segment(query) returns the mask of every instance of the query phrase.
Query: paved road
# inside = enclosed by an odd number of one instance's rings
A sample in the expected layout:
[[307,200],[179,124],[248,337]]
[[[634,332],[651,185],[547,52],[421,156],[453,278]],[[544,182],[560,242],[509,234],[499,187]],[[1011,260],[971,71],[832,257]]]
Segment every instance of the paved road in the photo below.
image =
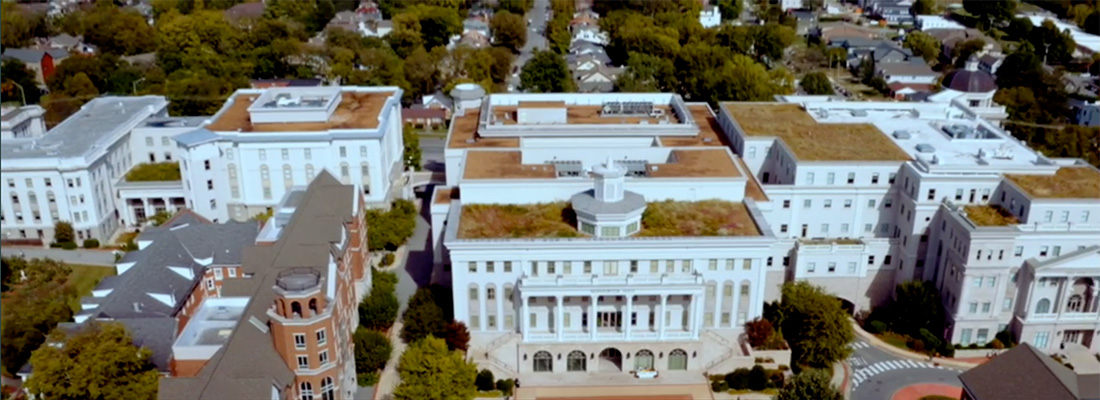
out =
[[854,352],[848,360],[852,370],[852,384],[851,400],[878,400],[889,399],[895,392],[908,385],[919,383],[938,383],[961,387],[957,377],[960,371],[944,367],[939,367],[925,361],[918,361],[902,358],[877,348],[858,338],[852,345]]
[[0,253],[4,256],[17,256],[22,255],[28,258],[50,258],[73,264],[108,266],[114,266],[114,256],[111,251],[101,250],[86,250],[80,249],[70,250],[66,250],[51,248],[27,247],[8,247],[0,248]]
[[443,172],[445,163],[444,155],[445,139],[441,138],[421,136],[419,141],[421,152],[421,163],[424,169],[436,172]]
[[[521,69],[532,56],[535,49],[545,50],[547,47],[547,41],[544,35],[547,22],[548,13],[545,11],[549,5],[549,0],[535,0],[532,9],[528,11],[526,17],[531,21],[528,25],[528,36],[527,41],[521,52],[515,59],[514,66]],[[518,73],[512,76],[509,80],[509,85],[518,88],[520,81]]]

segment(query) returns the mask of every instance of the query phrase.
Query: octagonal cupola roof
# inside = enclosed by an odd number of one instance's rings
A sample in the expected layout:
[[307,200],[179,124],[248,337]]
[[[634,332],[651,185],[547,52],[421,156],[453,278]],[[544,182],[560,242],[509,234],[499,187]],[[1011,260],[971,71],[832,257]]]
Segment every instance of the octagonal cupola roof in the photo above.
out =
[[628,236],[641,230],[641,218],[646,206],[644,197],[637,193],[624,190],[626,169],[609,158],[604,164],[593,167],[591,174],[594,179],[594,189],[575,194],[571,200],[573,210],[577,213],[578,225],[582,232],[599,237],[619,237]]

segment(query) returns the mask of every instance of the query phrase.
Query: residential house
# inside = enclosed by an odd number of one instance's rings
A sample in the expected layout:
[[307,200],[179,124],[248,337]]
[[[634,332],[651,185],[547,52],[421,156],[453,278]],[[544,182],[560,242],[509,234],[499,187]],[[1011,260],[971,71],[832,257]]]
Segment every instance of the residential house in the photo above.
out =
[[599,14],[591,10],[590,6],[582,8],[577,8],[578,11],[573,14],[574,20],[581,18],[585,18],[593,21],[597,21],[601,18]]
[[985,46],[978,52],[979,56],[989,53],[997,54],[1001,54],[1001,47],[997,41],[987,36],[977,29],[968,28],[966,29],[930,29],[925,32],[938,39],[942,44],[942,54],[949,58],[955,58],[955,49],[959,47],[962,43],[975,39],[979,39],[985,42]]
[[490,44],[489,36],[485,35],[481,32],[476,30],[472,30],[465,33],[449,47],[453,48],[455,46],[464,46],[477,49],[489,47],[491,43]]
[[574,55],[602,54],[606,55],[606,51],[602,45],[586,41],[577,41],[570,44],[569,54]]
[[382,37],[388,35],[393,29],[392,21],[377,19],[378,13],[361,12],[357,11],[343,11],[336,14],[326,27],[326,29],[341,29],[356,33],[364,37]]
[[807,35],[812,27],[814,27],[817,23],[817,16],[815,11],[807,10],[793,10],[788,11],[789,15],[795,18],[796,22],[796,33],[799,35]]
[[570,54],[565,57],[568,65],[574,72],[579,71],[588,71],[602,65],[608,65],[611,63],[611,59],[604,53],[588,53],[590,54],[578,55]]
[[[1051,400],[1093,400],[1100,399],[1100,374],[1096,371],[1078,372],[1066,366],[1028,343],[1023,343],[958,376],[963,386],[962,400],[1038,399]],[[1093,357],[1090,353],[1085,357]]]
[[224,14],[226,18],[232,21],[236,21],[246,19],[258,19],[262,17],[265,9],[265,3],[261,1],[250,1],[237,4],[227,9]]
[[427,108],[436,109],[441,109],[445,110],[447,119],[450,119],[450,114],[454,108],[454,102],[451,97],[448,96],[441,91],[437,91],[437,92],[423,96],[420,103]]
[[914,24],[914,18],[910,11],[912,5],[907,1],[901,1],[893,3],[880,2],[873,8],[871,14],[890,25],[897,25],[908,26]]
[[489,26],[486,19],[478,17],[479,18],[468,18],[463,23],[463,36],[471,32],[475,32],[486,38],[490,38],[491,34]]
[[924,31],[935,29],[939,29],[960,30],[965,29],[965,26],[945,17],[938,15],[917,15],[916,18],[915,26],[917,30]]
[[609,66],[600,64],[594,68],[587,70],[579,70],[574,73],[578,92],[583,93],[605,93],[613,91],[615,82],[620,74],[623,72],[623,68]]
[[597,27],[585,26],[581,26],[573,29],[571,43],[583,41],[605,46],[609,41],[608,35]]
[[783,10],[800,9],[804,8],[804,0],[778,0],[778,6]]
[[420,104],[413,105],[402,110],[402,117],[405,124],[410,124],[416,127],[434,128],[445,124],[447,119],[447,110],[440,108],[430,108]]
[[90,44],[84,43],[82,35],[74,37],[68,34],[63,34],[49,38],[46,44],[49,48],[66,50],[72,53],[95,54],[98,49],[96,46]]
[[[125,327],[131,338],[131,344],[137,348],[145,348],[151,351],[151,356],[149,360],[162,376],[171,376],[171,348],[175,333],[176,322],[173,318],[163,317],[114,320],[108,321],[118,323]],[[70,322],[58,323],[55,330],[64,333],[62,340],[56,341],[51,337],[47,338],[46,345],[62,346],[66,338],[81,332],[90,325]],[[28,362],[17,372],[17,376],[25,383],[33,373],[33,366]]]
[[45,87],[47,79],[53,74],[56,67],[60,62],[69,57],[69,52],[62,49],[40,49],[10,48],[5,50],[1,58],[4,60],[14,59],[22,62],[34,73],[36,81],[41,87]]
[[1002,54],[996,54],[988,53],[983,55],[979,59],[979,69],[995,76],[997,71],[1006,57]]
[[1075,112],[1075,122],[1077,125],[1089,127],[1100,127],[1100,104],[1096,100],[1086,101],[1071,99],[1070,102],[1072,107]]
[[705,28],[710,28],[720,26],[722,18],[721,12],[717,6],[713,5],[707,5],[700,11],[699,20],[700,24]]
[[570,29],[583,26],[594,27],[598,27],[598,16],[594,17],[587,13],[581,13],[580,16],[574,18],[570,23]]

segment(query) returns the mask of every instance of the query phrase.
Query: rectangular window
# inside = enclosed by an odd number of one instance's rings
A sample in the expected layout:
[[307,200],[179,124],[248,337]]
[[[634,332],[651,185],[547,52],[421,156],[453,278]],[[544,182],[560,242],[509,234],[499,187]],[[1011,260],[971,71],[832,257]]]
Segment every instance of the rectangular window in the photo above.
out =
[[1035,337],[1033,344],[1036,348],[1043,349],[1048,346],[1049,334],[1048,330],[1043,332],[1036,332]]
[[891,208],[892,206],[892,200],[888,198],[883,200],[883,206],[886,208]]
[[539,274],[539,266],[537,261],[534,261],[530,262],[530,272],[532,276],[538,276]]
[[468,262],[468,269],[470,273],[476,273],[477,271],[477,263],[475,262]]
[[814,273],[816,270],[816,265],[814,262],[811,262],[807,263],[807,272],[812,273]]
[[977,313],[978,307],[978,303],[976,302],[970,302],[968,305],[968,310],[970,314],[973,314]]
[[927,196],[927,200],[934,200],[935,198],[936,190],[934,189],[929,189]]
[[512,271],[512,262],[510,261],[505,261],[504,264],[504,272],[507,273],[511,273]]
[[747,271],[751,270],[752,266],[752,260],[750,259],[743,259],[743,263],[742,269]]
[[829,262],[828,265],[828,272],[831,273],[835,272],[836,270],[836,263],[834,262]]
[[766,266],[771,267],[769,266],[773,266],[773,257],[767,257],[766,262]]
[[266,150],[262,149],[259,149],[258,152],[259,158],[261,161],[266,160]]
[[987,286],[990,287],[996,287],[996,277],[988,277],[987,280]]
[[974,287],[981,287],[983,282],[983,278],[979,276],[980,277],[977,277],[973,278],[972,283]]
[[207,290],[212,290],[215,288],[215,284],[214,280],[210,279],[206,279],[206,284]]
[[495,288],[487,288],[487,297],[486,295],[487,300],[495,300]]
[[848,265],[848,272],[849,274],[853,274],[856,273],[857,267],[857,263],[855,262],[849,262]]
[[360,146],[360,156],[363,157],[367,157],[367,147],[365,146]]
[[824,234],[828,234],[829,232],[829,224],[822,224],[821,227],[821,232]]
[[327,342],[327,335],[326,330],[322,328],[321,330],[316,331],[316,338],[318,345],[325,345]]
[[835,183],[835,173],[831,172],[830,171],[827,175],[827,184],[831,185]]
[[305,334],[297,333],[295,334],[294,335],[294,340],[296,349],[305,349],[306,347],[306,338]]
[[788,225],[786,224],[781,224],[780,228],[780,232],[783,233],[787,233],[788,231]]
[[1059,218],[1059,222],[1068,222],[1070,213],[1069,211],[1062,211]]
[[319,361],[322,366],[328,365],[329,361],[328,352],[327,350],[323,350],[319,355]]
[[339,153],[340,157],[347,157],[347,153],[346,148],[345,146],[340,146],[339,149]]
[[630,263],[630,273],[638,273],[638,261],[636,260],[631,260]]
[[1047,255],[1049,251],[1049,246],[1041,246],[1040,249],[1040,256],[1044,257],[1047,256]]
[[969,329],[963,329],[961,330],[961,334],[960,343],[964,345],[968,345],[971,344],[972,329],[967,328]]
[[721,324],[725,325],[729,325],[730,323],[730,313],[728,312],[723,312],[721,315]]
[[790,200],[783,200],[783,208],[786,209],[790,208],[790,204],[791,204]]
[[1055,246],[1053,247],[1052,256],[1056,257],[1060,255],[1061,246]]
[[846,199],[844,202],[844,208],[852,208],[852,200],[850,199]]
[[1021,257],[1023,253],[1024,250],[1023,246],[1015,246],[1014,251],[1014,256],[1017,257]]
[[841,224],[841,233],[848,233],[850,228],[849,224],[845,223],[843,224]]
[[891,263],[891,255],[886,255],[884,258],[884,264],[886,265],[890,265]]
[[585,261],[584,263],[583,270],[584,274],[591,274],[592,272],[592,262],[590,261]]
[[1053,216],[1053,211],[1045,211],[1044,214],[1044,222],[1052,222]]
[[876,172],[872,174],[871,183],[872,184],[878,184],[879,180],[879,173]]
[[1011,311],[1012,305],[1012,299],[1010,298],[1005,298],[1003,302],[1002,307],[1002,311]]
[[477,301],[479,296],[477,288],[470,288],[468,289],[469,293],[469,300],[472,300]]
[[[52,187],[52,182],[50,178],[44,178],[44,183],[46,187]],[[1087,214],[1089,213],[1086,211],[1085,210],[1084,214],[1086,217],[1085,219],[1087,220]]]
[[864,228],[864,232],[872,232],[873,228],[873,224],[867,223],[869,224],[865,224]]
[[303,370],[309,369],[309,367],[308,356],[302,355],[298,355],[297,357],[297,361],[298,369]]
[[964,193],[964,189],[960,188],[958,188],[957,190],[956,188],[955,199],[957,201],[961,201],[963,197]]
[[832,204],[832,200],[831,199],[827,199],[825,200],[824,201],[824,208],[831,208]]
[[982,313],[987,313],[991,312],[991,303],[989,302],[983,302],[982,305]]
[[510,329],[514,328],[514,317],[511,315],[505,315],[504,324],[505,324],[504,328]]
[[651,260],[650,263],[650,273],[653,274],[657,274],[659,271],[659,261],[655,260]]
[[563,274],[566,275],[571,275],[572,273],[572,262],[570,261],[564,261],[563,264]]
[[[1087,223],[1089,219],[1090,213],[1089,211],[1082,211],[1081,213],[1080,222],[1083,223]],[[46,183],[48,187],[49,185],[49,180],[47,179]]]
[[734,263],[735,265],[735,260],[731,259],[727,259],[726,262],[726,268],[724,268],[728,271],[731,271],[735,269]]
[[223,278],[223,272],[221,268],[215,268],[213,269],[214,275],[216,280],[222,280]]
[[493,261],[487,261],[486,264],[486,271],[487,273],[491,273],[495,272],[495,265]]
[[805,208],[811,208],[812,206],[812,200],[810,199],[806,199],[805,201],[804,199],[803,206]]
[[604,272],[603,270],[604,275],[610,276],[614,276],[618,274],[618,261],[604,261],[603,264]]
[[281,149],[281,156],[283,161],[289,160],[289,149]]
[[710,259],[708,263],[708,270],[712,271],[716,271],[717,269],[718,260],[716,259]]
[[556,273],[556,264],[554,261],[551,261],[547,262],[547,273],[550,275],[555,275]]
[[875,257],[874,255],[870,255],[872,256],[868,256],[868,265],[874,265]]
[[665,264],[666,268],[665,267],[665,272],[670,274],[675,272],[675,260],[667,260]]
[[988,337],[989,329],[985,328],[982,328],[977,330],[977,334],[976,339],[978,343],[983,344],[987,342],[988,341]]
[[813,185],[814,183],[814,173],[812,172],[808,172],[807,175],[807,184],[809,185]]
[[311,160],[311,149],[307,149],[309,148],[303,150],[305,160]]
[[686,273],[692,272],[691,271],[692,261],[690,260],[682,260],[681,263],[681,272]]
[[529,318],[529,327],[532,328],[536,328],[537,326],[537,314],[533,313],[530,313]]
[[236,278],[237,274],[237,272],[236,268],[232,267],[228,267],[230,268],[226,268],[228,273],[228,277],[231,278]]
[[853,172],[849,172],[847,178],[847,183],[850,184],[854,184],[856,174]]

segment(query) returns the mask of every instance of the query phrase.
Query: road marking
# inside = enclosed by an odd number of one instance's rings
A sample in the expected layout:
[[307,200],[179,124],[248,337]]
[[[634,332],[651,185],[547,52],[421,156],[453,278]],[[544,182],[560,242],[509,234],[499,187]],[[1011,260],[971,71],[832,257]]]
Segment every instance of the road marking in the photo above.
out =
[[932,368],[946,370],[959,371],[953,368],[946,368],[940,365],[936,365],[926,362],[922,362],[910,360],[894,360],[878,362],[873,364],[867,365],[865,360],[861,358],[850,357],[849,362],[856,366],[854,358],[863,364],[852,376],[851,383],[852,390],[856,389],[860,384],[875,375],[892,370],[903,369],[913,369]]
[[856,341],[849,343],[848,347],[852,349],[858,349],[867,348],[871,346],[866,342],[860,341],[859,341]]

